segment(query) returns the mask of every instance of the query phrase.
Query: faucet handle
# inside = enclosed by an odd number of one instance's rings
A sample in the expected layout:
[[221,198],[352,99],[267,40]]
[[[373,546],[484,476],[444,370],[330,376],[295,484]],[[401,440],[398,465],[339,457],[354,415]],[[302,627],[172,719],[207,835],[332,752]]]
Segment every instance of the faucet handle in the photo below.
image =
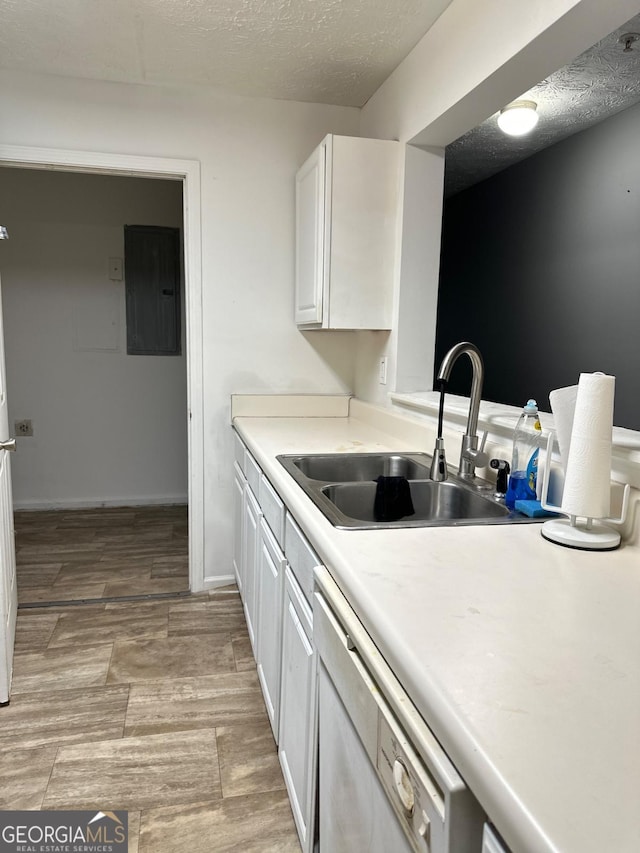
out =
[[483,450],[479,449],[469,448],[466,452],[467,457],[475,467],[481,468],[486,467],[489,462],[489,456]]
[[487,440],[488,432],[486,429],[483,433],[479,448],[468,447],[464,453],[474,466],[481,468],[486,467],[489,463],[489,456],[483,451]]

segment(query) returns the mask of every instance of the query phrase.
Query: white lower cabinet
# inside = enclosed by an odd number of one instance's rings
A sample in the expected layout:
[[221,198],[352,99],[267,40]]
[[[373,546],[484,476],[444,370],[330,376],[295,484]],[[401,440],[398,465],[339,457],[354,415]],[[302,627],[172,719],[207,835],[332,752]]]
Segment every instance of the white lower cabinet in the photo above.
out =
[[233,497],[234,519],[233,560],[233,567],[236,580],[241,599],[244,601],[244,580],[243,537],[243,523],[246,480],[237,462],[234,465],[234,476]]
[[279,746],[279,757],[303,853],[311,853],[316,835],[315,822],[317,746],[317,676],[312,617],[313,570],[319,559],[241,439],[235,433],[234,538],[233,562],[259,679],[275,741]]
[[279,757],[296,825],[303,851],[307,853],[313,849],[314,834],[317,726],[317,659],[312,640],[313,627],[311,609],[289,567],[285,571],[282,641],[282,675],[280,717]]
[[255,649],[258,675],[275,740],[278,744],[279,726],[281,657],[282,615],[284,571],[286,563],[285,558],[264,518],[260,525],[260,540],[257,567],[258,574],[257,585],[257,643]]
[[258,603],[258,564],[260,533],[260,525],[262,518],[262,513],[259,505],[247,483],[244,492],[244,505],[242,538],[243,544],[242,554],[244,595],[244,610],[249,636],[255,657],[257,654],[257,637],[259,608]]

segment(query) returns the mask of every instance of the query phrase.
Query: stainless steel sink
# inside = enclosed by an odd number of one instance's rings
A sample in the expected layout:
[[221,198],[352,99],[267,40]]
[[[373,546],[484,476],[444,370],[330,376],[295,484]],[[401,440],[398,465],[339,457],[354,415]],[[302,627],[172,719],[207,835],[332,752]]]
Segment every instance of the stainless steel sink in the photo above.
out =
[[[494,499],[492,483],[475,478],[470,482],[450,472],[448,481],[436,482],[429,479],[431,457],[422,453],[345,454],[282,455],[277,457],[279,461],[334,526],[345,529],[380,529],[414,527],[528,523],[536,520],[508,510],[502,501]],[[376,521],[374,507],[377,485],[376,480],[379,475],[405,477],[409,482],[412,502],[415,512],[396,521]]]
[[420,480],[429,478],[430,458],[425,456],[422,462],[406,455],[386,454],[334,454],[332,455],[314,455],[295,457],[290,457],[291,462],[307,479],[328,482],[342,482],[373,481],[379,476],[402,476],[409,480]]
[[[507,517],[510,511],[501,503],[495,502],[453,482],[423,482],[410,482],[411,497],[415,513],[400,521],[448,523],[465,519],[472,521]],[[338,484],[323,487],[322,492],[341,514],[349,518],[364,522],[375,523],[374,505],[377,483],[360,483]]]

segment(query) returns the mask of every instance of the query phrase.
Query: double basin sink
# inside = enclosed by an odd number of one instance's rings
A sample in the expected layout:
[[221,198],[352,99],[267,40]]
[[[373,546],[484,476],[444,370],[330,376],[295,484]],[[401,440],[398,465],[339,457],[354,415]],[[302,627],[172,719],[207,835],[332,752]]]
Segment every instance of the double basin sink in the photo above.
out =
[[[346,453],[342,454],[285,455],[277,456],[279,461],[334,526],[346,529],[362,529],[497,524],[529,522],[534,519],[509,511],[501,500],[494,498],[494,484],[475,478],[471,483],[451,473],[445,482],[435,482],[430,479],[431,456],[421,453]],[[408,482],[414,513],[393,521],[379,521],[374,510],[378,485],[377,480],[380,476],[405,478]]]

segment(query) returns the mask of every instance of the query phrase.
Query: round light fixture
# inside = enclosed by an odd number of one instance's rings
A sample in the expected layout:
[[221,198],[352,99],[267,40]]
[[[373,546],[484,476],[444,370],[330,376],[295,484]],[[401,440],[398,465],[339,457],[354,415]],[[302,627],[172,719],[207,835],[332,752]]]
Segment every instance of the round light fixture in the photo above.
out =
[[517,136],[525,135],[535,127],[538,121],[537,104],[532,101],[521,100],[512,102],[502,109],[498,118],[498,124],[502,131],[508,135]]

